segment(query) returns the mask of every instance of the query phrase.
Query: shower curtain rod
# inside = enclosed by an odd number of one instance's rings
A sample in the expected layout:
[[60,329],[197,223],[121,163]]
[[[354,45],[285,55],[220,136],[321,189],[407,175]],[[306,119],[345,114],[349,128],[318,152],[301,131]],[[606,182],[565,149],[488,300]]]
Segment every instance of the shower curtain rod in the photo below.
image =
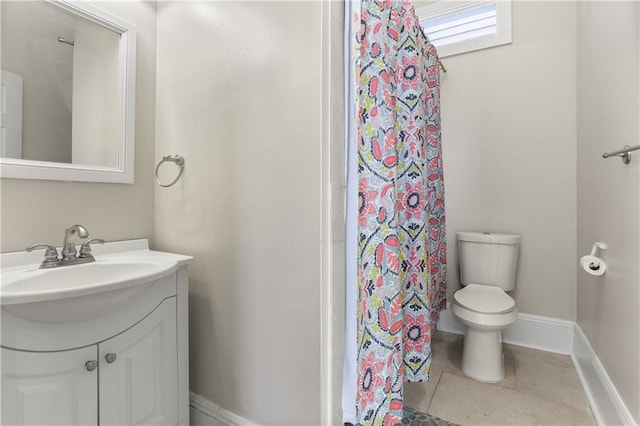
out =
[[[437,57],[437,63],[444,73],[447,73],[447,69],[446,68],[438,56]],[[423,27],[421,26],[419,26],[420,31],[424,38],[426,38],[428,41],[429,39],[425,32]]]
[[447,70],[444,65],[440,59],[441,58],[437,58],[437,61],[440,67],[444,73],[447,73]]
[[69,45],[74,46],[75,42],[73,41],[68,40],[60,36],[57,37],[59,38],[57,38],[59,42],[68,44]]

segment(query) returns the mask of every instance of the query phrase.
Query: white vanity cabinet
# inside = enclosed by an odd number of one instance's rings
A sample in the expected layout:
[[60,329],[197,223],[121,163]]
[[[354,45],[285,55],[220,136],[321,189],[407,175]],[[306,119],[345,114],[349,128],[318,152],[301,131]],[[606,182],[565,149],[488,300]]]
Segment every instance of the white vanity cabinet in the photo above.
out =
[[137,325],[117,336],[98,344],[100,409],[99,413],[100,425],[170,425],[177,424],[177,380],[176,325],[175,321],[176,313],[175,300],[168,299]]
[[87,361],[96,359],[97,347],[92,346],[74,350],[54,352],[35,352],[19,351],[2,348],[0,355],[2,363],[2,401],[1,412],[3,425],[97,425],[98,389],[98,377],[97,370],[88,373],[84,365]]
[[[188,281],[186,260],[165,276],[157,277],[124,290],[120,288],[106,292],[77,297],[78,309],[59,316],[44,318],[53,301],[25,304],[3,305],[1,313],[1,425],[188,425]],[[109,301],[111,309],[102,309],[97,300]]]
[[166,300],[138,324],[116,336],[96,345],[68,351],[44,352],[30,352],[2,348],[2,425],[96,425],[99,419],[99,425],[177,425],[177,396],[176,311],[175,297]]

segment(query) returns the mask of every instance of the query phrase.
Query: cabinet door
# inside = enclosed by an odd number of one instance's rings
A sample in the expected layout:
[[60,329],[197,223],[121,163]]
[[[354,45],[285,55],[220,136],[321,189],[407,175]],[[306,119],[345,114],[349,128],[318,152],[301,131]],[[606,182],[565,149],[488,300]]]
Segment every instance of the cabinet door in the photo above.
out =
[[89,371],[85,363],[92,360],[97,367],[97,346],[59,352],[27,352],[1,348],[1,425],[97,425],[98,415],[97,409],[98,399],[98,368]]
[[101,426],[110,425],[177,425],[177,365],[176,312],[175,297],[167,299],[142,321],[123,333],[99,344],[100,376],[99,390],[100,398],[100,422]]

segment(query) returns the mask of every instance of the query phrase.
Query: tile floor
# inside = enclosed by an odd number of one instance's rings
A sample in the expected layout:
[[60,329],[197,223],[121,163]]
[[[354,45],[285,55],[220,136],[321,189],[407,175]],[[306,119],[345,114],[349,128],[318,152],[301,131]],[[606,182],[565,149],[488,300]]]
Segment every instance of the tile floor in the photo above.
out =
[[506,377],[502,382],[495,384],[482,383],[465,377],[460,368],[463,340],[462,336],[437,331],[432,338],[432,360],[431,381],[427,383],[405,383],[405,404],[410,407],[461,425],[596,425],[585,395],[570,357],[511,345],[504,345]]

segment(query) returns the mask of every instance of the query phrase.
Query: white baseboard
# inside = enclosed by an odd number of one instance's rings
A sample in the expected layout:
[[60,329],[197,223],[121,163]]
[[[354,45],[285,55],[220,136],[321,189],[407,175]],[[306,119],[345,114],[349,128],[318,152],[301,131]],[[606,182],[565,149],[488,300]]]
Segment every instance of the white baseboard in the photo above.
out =
[[[575,323],[571,321],[522,313],[519,313],[517,321],[502,333],[503,342],[545,351],[563,354],[571,354],[573,349],[573,334]],[[454,317],[449,305],[448,308],[440,313],[440,320],[438,329],[446,332],[458,334],[464,334],[464,325]]]
[[573,334],[575,323],[571,321],[528,314],[520,313],[517,321],[511,326],[503,332],[503,341],[506,343],[562,354],[571,354],[573,347]]
[[637,425],[605,370],[587,338],[577,323],[574,331],[574,344],[571,356],[579,377],[588,399],[595,418],[599,425]]
[[222,422],[218,419],[210,416],[191,406],[189,408],[190,421],[189,426],[227,426],[227,424]]
[[258,426],[253,423],[233,413],[226,410],[214,403],[197,394],[190,392],[190,426]]

